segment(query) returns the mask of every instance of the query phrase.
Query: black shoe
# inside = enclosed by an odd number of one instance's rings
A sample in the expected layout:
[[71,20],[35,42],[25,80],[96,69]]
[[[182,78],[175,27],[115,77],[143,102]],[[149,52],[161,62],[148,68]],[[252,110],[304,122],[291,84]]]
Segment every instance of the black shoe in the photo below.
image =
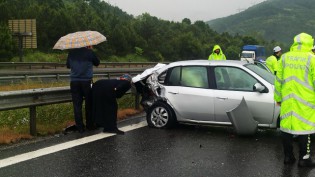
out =
[[300,167],[315,167],[315,162],[310,158],[306,159],[299,160],[298,165]]
[[294,156],[289,157],[291,156],[285,156],[284,160],[284,164],[291,164],[295,163],[296,160]]
[[86,129],[90,131],[95,130],[98,128],[94,125],[88,125],[90,126],[86,126]]
[[78,129],[79,134],[80,133],[84,133],[85,129],[83,128],[79,128],[81,129]]
[[124,132],[118,129],[112,130],[103,129],[103,132],[111,133],[120,134],[118,135],[123,135],[124,133]]
[[118,129],[116,130],[116,134],[120,135],[124,135],[125,133],[125,132]]
[[104,128],[103,131],[105,133],[113,133],[113,130],[109,130]]

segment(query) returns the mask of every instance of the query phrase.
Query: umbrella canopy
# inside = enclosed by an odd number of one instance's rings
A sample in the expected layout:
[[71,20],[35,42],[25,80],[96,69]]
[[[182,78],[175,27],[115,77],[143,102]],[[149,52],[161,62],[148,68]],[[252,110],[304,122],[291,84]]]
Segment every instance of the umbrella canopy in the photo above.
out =
[[64,36],[59,39],[53,48],[54,49],[58,49],[63,50],[67,49],[80,48],[88,46],[96,45],[102,42],[106,41],[106,37],[100,33],[96,31],[78,31],[80,32],[71,33]]

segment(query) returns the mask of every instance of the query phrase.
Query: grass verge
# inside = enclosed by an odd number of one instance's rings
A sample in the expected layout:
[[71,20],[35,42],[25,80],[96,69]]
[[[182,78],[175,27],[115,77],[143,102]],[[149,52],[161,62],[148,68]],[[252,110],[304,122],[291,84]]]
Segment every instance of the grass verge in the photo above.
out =
[[[73,111],[72,103],[64,103],[60,104],[56,104],[44,106],[40,106],[36,107],[36,122],[37,136],[47,136],[56,134],[60,133],[67,127],[74,124]],[[34,138],[29,133],[29,123],[30,125],[29,116],[29,111],[28,107],[23,109],[20,109],[4,111],[0,111],[0,144],[10,144],[19,142],[21,140],[26,140]],[[142,112],[142,110],[133,109],[135,106],[134,100],[134,96],[130,94],[118,99],[118,103],[119,109],[117,115],[117,120],[122,120],[134,115],[138,114]]]

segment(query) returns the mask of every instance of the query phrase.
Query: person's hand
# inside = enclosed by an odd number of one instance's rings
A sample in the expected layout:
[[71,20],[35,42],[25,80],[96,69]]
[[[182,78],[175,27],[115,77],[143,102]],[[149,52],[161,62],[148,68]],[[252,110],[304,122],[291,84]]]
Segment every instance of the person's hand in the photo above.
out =
[[276,105],[281,106],[281,102],[276,102]]

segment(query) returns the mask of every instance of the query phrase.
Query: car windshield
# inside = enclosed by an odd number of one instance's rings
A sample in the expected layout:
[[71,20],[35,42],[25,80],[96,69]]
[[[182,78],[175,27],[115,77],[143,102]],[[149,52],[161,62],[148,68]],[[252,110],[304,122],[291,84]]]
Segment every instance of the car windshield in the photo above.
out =
[[251,53],[243,53],[241,54],[242,56],[240,57],[245,58],[253,58],[253,54]]
[[274,85],[274,82],[275,76],[266,70],[261,68],[261,67],[258,66],[253,64],[248,64],[244,65],[244,66],[254,72],[261,77],[271,84]]

